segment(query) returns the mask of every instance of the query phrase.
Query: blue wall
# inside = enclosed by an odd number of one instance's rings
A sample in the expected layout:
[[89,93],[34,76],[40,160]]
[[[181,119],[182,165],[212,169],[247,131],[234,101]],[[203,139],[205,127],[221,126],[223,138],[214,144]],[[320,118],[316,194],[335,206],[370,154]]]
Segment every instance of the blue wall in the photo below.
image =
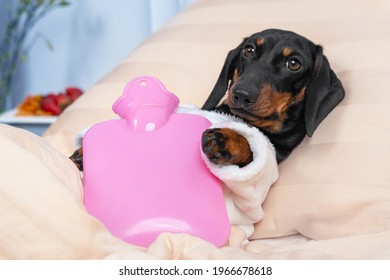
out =
[[[71,5],[65,8],[60,8],[53,11],[40,21],[32,31],[28,41],[33,39],[37,34],[41,34],[52,43],[54,50],[49,50],[44,39],[37,39],[30,50],[28,61],[22,64],[16,80],[10,107],[13,107],[22,101],[27,94],[58,92],[69,86],[78,86],[86,90],[106,74],[132,51],[136,47],[152,33],[179,11],[194,1],[192,0],[71,0]],[[0,26],[4,29],[4,11],[0,11]],[[8,0],[0,0],[1,7]]]

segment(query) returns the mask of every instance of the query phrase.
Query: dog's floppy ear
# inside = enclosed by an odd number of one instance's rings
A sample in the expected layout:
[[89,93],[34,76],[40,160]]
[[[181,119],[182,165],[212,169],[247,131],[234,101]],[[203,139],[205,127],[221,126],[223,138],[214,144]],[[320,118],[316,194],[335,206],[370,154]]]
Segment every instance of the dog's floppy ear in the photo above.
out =
[[344,98],[345,92],[341,82],[331,68],[327,59],[323,54],[322,47],[317,45],[314,63],[313,78],[306,91],[305,104],[305,122],[307,135],[311,137],[318,126],[322,121],[342,100]]
[[218,79],[213,89],[208,98],[202,107],[203,110],[210,110],[215,108],[223,97],[225,95],[229,82],[232,78],[234,70],[234,65],[238,58],[241,50],[243,43],[236,48],[230,51],[228,54],[222,69]]

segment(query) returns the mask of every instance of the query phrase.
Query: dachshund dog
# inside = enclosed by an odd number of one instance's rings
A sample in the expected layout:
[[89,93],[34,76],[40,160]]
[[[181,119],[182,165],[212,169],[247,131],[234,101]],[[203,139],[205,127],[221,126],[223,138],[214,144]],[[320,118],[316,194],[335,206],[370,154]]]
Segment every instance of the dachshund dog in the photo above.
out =
[[[322,47],[293,32],[275,29],[269,29],[252,35],[244,40],[239,46],[229,52],[219,77],[214,88],[202,108],[206,110],[213,110],[237,116],[252,126],[256,127],[266,135],[275,147],[278,164],[288,157],[292,151],[303,139],[305,135],[312,136],[317,127],[344,97],[345,93],[342,84],[330,67],[328,60],[323,54]],[[252,153],[246,139],[230,129],[209,129],[204,132],[202,141],[203,151],[213,163],[224,165],[229,164],[244,166],[252,161]]]
[[[317,127],[344,97],[345,93],[342,84],[330,67],[328,60],[323,54],[322,47],[293,32],[275,29],[269,29],[252,35],[244,40],[239,46],[229,52],[217,82],[202,109],[235,115],[250,125],[256,127],[266,135],[275,148],[278,163],[286,159],[295,147],[301,142],[305,135],[312,136]],[[243,136],[228,128],[213,129],[205,130],[202,136],[202,150],[211,162],[220,165],[236,165],[243,167],[250,163],[253,157],[249,144]],[[82,170],[83,168],[82,147],[69,158]]]

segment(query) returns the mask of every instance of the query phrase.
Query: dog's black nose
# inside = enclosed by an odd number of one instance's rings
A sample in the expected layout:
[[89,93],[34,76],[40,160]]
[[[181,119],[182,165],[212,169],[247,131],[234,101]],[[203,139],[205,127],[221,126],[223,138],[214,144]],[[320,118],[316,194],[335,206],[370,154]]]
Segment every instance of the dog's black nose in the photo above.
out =
[[249,93],[248,91],[241,89],[234,89],[233,92],[233,100],[234,104],[240,107],[247,107],[252,105],[256,102],[257,96]]

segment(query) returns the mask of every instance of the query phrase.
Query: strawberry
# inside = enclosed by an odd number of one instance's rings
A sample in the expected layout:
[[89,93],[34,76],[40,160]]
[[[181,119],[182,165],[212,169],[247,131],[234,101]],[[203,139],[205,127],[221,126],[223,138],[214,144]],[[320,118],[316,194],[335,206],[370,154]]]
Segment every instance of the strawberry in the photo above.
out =
[[74,101],[83,93],[81,89],[76,87],[69,87],[65,89],[66,93],[70,98],[72,102]]
[[41,103],[41,107],[43,111],[49,112],[54,115],[59,115],[62,111],[60,107],[58,106],[55,95],[53,94],[49,94],[42,99]]
[[65,93],[61,93],[57,94],[51,93],[42,98],[41,103],[41,109],[44,111],[54,115],[58,115],[68,106],[74,101],[83,93],[82,90],[76,87],[70,87],[66,88]]
[[63,93],[59,93],[61,94],[56,95],[56,102],[59,107],[63,110],[72,102],[71,98],[67,95]]
[[47,95],[43,97],[46,98],[51,99],[56,102],[56,95],[54,93],[50,93]]

